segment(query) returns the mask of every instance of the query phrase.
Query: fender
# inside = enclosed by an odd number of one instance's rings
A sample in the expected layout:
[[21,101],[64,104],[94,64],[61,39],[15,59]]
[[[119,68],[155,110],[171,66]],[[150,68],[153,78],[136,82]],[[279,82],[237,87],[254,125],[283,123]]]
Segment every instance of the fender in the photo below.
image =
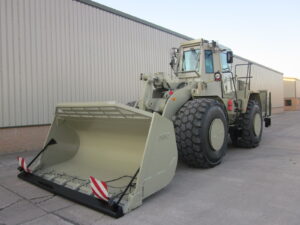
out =
[[191,89],[193,88],[189,85],[186,86],[176,91],[175,91],[173,95],[169,98],[165,106],[162,116],[167,118],[172,121],[172,118],[177,112],[181,107],[183,105],[190,99],[192,98]]
[[259,105],[261,110],[263,111],[261,100],[260,93],[258,92],[251,91],[248,99],[247,104],[248,106],[248,102],[251,100],[255,100]]

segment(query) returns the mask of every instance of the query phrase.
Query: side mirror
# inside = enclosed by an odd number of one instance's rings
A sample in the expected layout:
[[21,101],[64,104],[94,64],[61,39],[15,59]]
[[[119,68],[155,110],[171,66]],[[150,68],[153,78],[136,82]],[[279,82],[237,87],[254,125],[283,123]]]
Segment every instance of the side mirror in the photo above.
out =
[[172,69],[173,69],[173,68],[175,64],[175,60],[172,56],[170,63],[169,63]]
[[229,64],[233,63],[233,52],[232,51],[228,51],[226,54],[227,58],[227,63],[229,63]]
[[170,65],[173,70],[174,70],[174,66],[176,65],[177,61],[177,55],[179,51],[177,48],[172,48],[170,53],[171,57]]

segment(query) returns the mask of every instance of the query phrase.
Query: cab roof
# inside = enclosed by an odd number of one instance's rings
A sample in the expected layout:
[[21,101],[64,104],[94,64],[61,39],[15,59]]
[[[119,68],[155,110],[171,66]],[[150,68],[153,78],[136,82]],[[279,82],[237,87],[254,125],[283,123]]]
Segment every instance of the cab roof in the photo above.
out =
[[[213,40],[210,42],[209,41],[202,38],[198,39],[196,39],[188,41],[181,43],[181,46],[184,47],[192,46],[198,44],[200,45],[204,43],[211,43],[213,42]],[[225,49],[229,51],[231,50],[231,49],[225,46],[220,44],[217,41],[216,44],[220,49]]]

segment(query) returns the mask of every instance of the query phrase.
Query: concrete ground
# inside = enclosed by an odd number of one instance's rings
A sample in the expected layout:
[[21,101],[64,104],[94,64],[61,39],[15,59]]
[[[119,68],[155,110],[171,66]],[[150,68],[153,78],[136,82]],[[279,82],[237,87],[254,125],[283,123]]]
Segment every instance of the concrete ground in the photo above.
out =
[[[0,224],[125,224],[136,225],[149,224],[164,224],[180,225],[184,224],[227,225],[267,225],[300,224],[300,112],[286,112],[274,116],[272,127],[265,130],[261,144],[258,148],[249,150],[230,147],[228,153],[225,157],[223,163],[216,168],[205,170],[188,168],[187,166],[180,164],[177,169],[176,176],[170,185],[161,191],[144,201],[143,205],[132,212],[119,219],[112,218],[44,191],[17,178],[17,168],[16,154],[0,155]],[[33,156],[34,152],[20,153],[28,159]]]

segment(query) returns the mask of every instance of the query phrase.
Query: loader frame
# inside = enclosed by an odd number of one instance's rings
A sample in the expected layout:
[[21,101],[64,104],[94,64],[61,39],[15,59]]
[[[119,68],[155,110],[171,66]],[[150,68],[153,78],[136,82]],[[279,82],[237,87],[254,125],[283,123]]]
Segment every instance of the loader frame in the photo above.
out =
[[[228,133],[235,144],[242,144],[246,147],[257,147],[260,141],[262,132],[263,120],[267,128],[271,123],[271,94],[266,90],[251,91],[250,84],[251,78],[251,63],[245,64],[236,64],[232,73],[233,54],[230,49],[216,43],[202,39],[183,43],[172,56],[171,67],[176,76],[172,77],[160,72],[152,74],[141,74],[140,78],[144,83],[144,89],[140,99],[136,99],[132,107],[114,102],[72,103],[59,104],[56,108],[55,116],[43,149],[37,154],[27,167],[24,160],[19,164],[19,178],[51,192],[104,213],[113,217],[118,218],[142,205],[143,200],[168,185],[174,177],[179,153],[180,159],[192,167],[205,168],[210,168],[219,164],[226,152]],[[236,73],[239,66],[247,66],[247,72],[245,77],[238,77]],[[212,70],[206,68],[206,63],[211,61]],[[226,66],[224,67],[224,56],[226,56]],[[185,61],[189,66],[183,67]]]

